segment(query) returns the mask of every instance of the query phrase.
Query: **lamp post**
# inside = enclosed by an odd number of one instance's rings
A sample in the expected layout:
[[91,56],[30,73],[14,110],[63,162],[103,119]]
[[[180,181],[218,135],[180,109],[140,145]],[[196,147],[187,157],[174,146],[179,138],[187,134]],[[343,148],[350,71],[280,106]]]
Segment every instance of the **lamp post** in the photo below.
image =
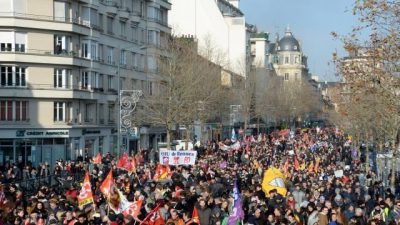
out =
[[[117,62],[118,96],[119,107],[118,114],[118,123],[117,146],[117,153],[118,157],[121,153],[121,140],[122,135],[127,135],[127,137],[135,130],[132,123],[130,114],[131,115],[136,108],[136,104],[139,100],[142,95],[142,90],[121,90],[121,66],[122,60],[121,53],[123,48],[119,47],[120,51],[119,61]],[[128,46],[130,47],[124,48],[124,50],[129,50],[134,47]],[[147,49],[147,46],[142,46],[138,49]],[[122,150],[126,150],[125,148]],[[147,51],[146,54],[147,57]]]
[[[132,114],[136,107],[136,104],[139,100],[142,95],[142,91],[140,90],[120,90],[119,93],[119,118],[118,141],[118,154],[119,156],[121,152],[121,139],[122,135],[126,135],[127,137],[134,132],[137,133],[137,131],[133,125],[131,118],[131,114]],[[125,148],[122,150],[126,150]]]

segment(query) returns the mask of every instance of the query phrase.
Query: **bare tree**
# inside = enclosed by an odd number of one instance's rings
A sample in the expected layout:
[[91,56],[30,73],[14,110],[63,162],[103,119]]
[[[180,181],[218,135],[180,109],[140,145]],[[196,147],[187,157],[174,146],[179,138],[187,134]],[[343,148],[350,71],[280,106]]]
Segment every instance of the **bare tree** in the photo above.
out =
[[[347,101],[343,101],[343,110],[353,119],[357,119],[352,123],[365,124],[360,117],[372,119],[367,123],[372,123],[373,125],[368,132],[368,138],[372,133],[379,142],[390,140],[393,156],[391,168],[392,172],[391,181],[392,188],[395,183],[396,160],[398,156],[399,142],[400,114],[400,103],[399,99],[400,95],[400,35],[400,5],[398,1],[384,0],[366,0],[364,1],[355,1],[355,5],[353,11],[360,21],[360,26],[354,28],[350,34],[344,36],[340,36],[335,33],[332,34],[343,41],[345,49],[349,52],[349,57],[339,59],[335,54],[334,57],[337,60],[340,73],[344,78],[347,94],[341,96]],[[356,124],[351,132],[358,134],[362,132],[365,127]],[[369,38],[365,41],[358,37],[360,33],[367,34]]]
[[288,126],[291,122],[300,121],[320,112],[321,110],[321,96],[316,87],[315,87],[305,78],[295,81],[284,81],[278,77],[271,77],[266,88],[261,99],[260,97],[259,108],[260,113],[264,111],[264,116],[268,116],[273,118],[277,121],[286,121]]
[[199,111],[213,107],[218,101],[219,95],[221,88],[221,68],[215,64],[197,54],[197,45],[193,39],[183,38],[170,38],[164,54],[167,57],[161,57],[159,61],[159,73],[161,78],[158,84],[158,91],[150,95],[145,96],[138,106],[137,115],[138,113],[139,123],[165,127],[167,132],[167,148],[170,149],[170,145],[173,128],[178,124],[184,125],[191,124],[201,116],[205,120],[210,114],[199,115]]

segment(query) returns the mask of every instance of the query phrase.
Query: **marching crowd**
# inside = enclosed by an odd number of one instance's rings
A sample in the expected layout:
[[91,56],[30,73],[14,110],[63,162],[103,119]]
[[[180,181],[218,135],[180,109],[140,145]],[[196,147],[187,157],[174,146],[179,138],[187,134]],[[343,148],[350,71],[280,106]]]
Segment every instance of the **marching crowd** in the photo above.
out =
[[[199,149],[195,165],[163,166],[157,163],[155,151],[141,151],[133,157],[124,158],[124,165],[120,164],[121,159],[108,154],[88,160],[82,159],[73,162],[57,161],[53,171],[46,163],[36,168],[26,164],[22,168],[16,165],[5,165],[0,172],[0,224],[28,225],[35,224],[62,224],[69,225],[98,224],[129,225],[133,224],[212,225],[231,225],[235,224],[262,225],[379,225],[400,224],[400,200],[398,191],[385,188],[374,171],[366,168],[365,163],[361,162],[359,152],[354,150],[347,137],[333,128],[298,130],[293,136],[278,131],[265,135],[246,137],[234,144],[230,139],[219,143],[211,141]],[[28,195],[17,181],[27,179],[37,179],[51,174],[61,177],[68,177],[59,185],[44,184],[37,188],[32,195]],[[79,174],[83,176],[86,172],[85,179],[74,180],[72,174]],[[274,169],[271,175],[267,173],[268,169]],[[396,184],[398,189],[399,183],[397,179]]]

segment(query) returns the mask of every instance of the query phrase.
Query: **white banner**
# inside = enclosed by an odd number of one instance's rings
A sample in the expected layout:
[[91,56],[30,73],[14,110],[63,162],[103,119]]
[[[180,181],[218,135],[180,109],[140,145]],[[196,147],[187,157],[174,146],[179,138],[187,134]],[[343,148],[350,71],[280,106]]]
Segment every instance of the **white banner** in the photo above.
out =
[[164,150],[160,150],[159,154],[159,158],[160,164],[167,165],[194,165],[196,160],[197,155],[197,151],[190,151],[186,150],[178,151]]

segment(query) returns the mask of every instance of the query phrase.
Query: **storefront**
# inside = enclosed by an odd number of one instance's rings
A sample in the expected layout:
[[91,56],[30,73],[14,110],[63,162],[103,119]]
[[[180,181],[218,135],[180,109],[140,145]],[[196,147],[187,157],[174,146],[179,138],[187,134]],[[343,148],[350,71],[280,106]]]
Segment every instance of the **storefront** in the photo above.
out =
[[21,165],[31,164],[35,166],[43,162],[53,162],[59,159],[69,159],[69,155],[67,153],[67,149],[69,149],[70,142],[69,137],[69,130],[26,130],[20,129],[18,130],[11,130],[1,131],[0,148],[0,165],[4,165],[7,163],[14,163]]
[[79,128],[77,129],[74,128],[70,129],[16,129],[0,130],[0,166],[3,166],[7,163],[15,163],[21,166],[29,164],[37,166],[41,163],[48,162],[51,166],[57,160],[74,160],[81,156],[84,158],[92,157],[99,152],[105,154],[108,152],[114,152],[117,143],[116,136],[111,128],[85,129]]

